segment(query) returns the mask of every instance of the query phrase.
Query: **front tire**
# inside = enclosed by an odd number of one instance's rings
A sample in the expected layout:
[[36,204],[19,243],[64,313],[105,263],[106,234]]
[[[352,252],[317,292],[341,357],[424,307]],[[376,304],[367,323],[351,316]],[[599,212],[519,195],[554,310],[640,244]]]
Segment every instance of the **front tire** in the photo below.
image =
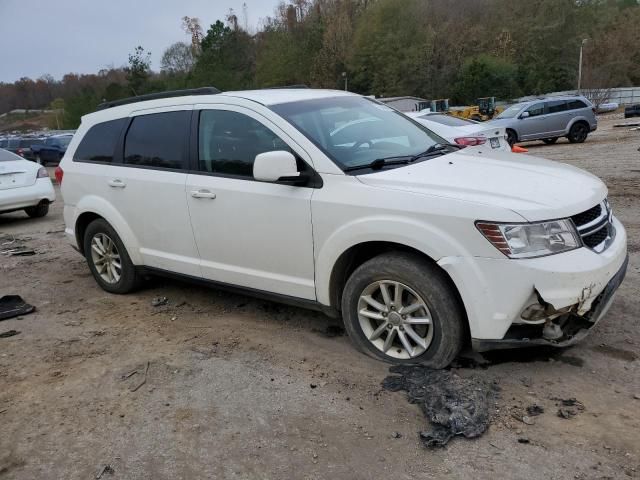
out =
[[380,255],[364,263],[356,269],[346,283],[342,299],[342,312],[346,330],[351,340],[359,350],[375,358],[394,364],[420,364],[433,368],[444,368],[452,362],[463,346],[465,315],[449,279],[437,266],[415,254],[400,252],[394,252]]
[[589,128],[587,124],[583,122],[576,122],[571,128],[569,132],[568,139],[570,143],[583,143],[586,139],[589,132]]
[[49,211],[49,203],[41,203],[35,206],[26,208],[25,212],[29,217],[34,218],[39,218],[43,217],[47,215]]
[[121,239],[109,223],[102,219],[97,219],[90,223],[86,229],[83,241],[84,252],[90,269],[97,283],[106,291],[117,294],[124,294],[132,291],[139,285],[139,275],[128,254]]

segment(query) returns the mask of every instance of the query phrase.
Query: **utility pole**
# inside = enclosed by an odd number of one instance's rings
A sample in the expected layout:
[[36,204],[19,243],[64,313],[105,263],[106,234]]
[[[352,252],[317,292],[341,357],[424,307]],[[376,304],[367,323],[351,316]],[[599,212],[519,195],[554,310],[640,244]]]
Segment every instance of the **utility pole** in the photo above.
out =
[[582,75],[583,53],[583,49],[585,44],[587,43],[588,39],[582,39],[580,48],[579,61],[578,82],[578,93],[580,93],[581,89]]
[[347,91],[348,89],[348,81],[347,72],[342,72],[342,76],[344,79],[344,90]]

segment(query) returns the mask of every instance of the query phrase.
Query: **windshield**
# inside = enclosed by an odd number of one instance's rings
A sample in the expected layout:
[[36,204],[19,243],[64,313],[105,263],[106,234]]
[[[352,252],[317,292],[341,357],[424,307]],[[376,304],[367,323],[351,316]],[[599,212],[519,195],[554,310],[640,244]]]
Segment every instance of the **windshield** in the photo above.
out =
[[334,161],[340,168],[345,169],[370,164],[376,160],[391,157],[410,157],[425,151],[436,144],[446,144],[447,142],[426,128],[414,122],[389,107],[367,98],[354,96],[317,99],[275,105],[270,108],[291,123]]
[[501,119],[499,118],[513,118],[527,105],[524,103],[521,103],[510,106],[495,118]]
[[64,147],[68,146],[71,141],[72,137],[59,137],[58,140],[59,145],[60,145]]
[[0,148],[0,162],[4,162],[20,160],[24,160],[23,158],[8,151]]

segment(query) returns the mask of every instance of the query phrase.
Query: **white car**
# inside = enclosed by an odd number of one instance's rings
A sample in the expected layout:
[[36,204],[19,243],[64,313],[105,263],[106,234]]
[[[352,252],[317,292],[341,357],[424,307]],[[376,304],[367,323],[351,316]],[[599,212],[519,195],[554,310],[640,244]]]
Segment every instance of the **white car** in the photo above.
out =
[[16,211],[23,210],[31,217],[43,217],[49,212],[49,204],[55,200],[55,192],[46,168],[25,159],[4,149],[0,149],[0,214]]
[[420,111],[422,112],[406,112],[405,114],[414,119],[451,143],[453,143],[464,146],[470,146],[488,148],[495,150],[510,151],[511,149],[507,141],[506,129],[498,127],[493,127],[487,124],[464,119],[441,113]]
[[137,286],[144,273],[173,275],[341,315],[353,344],[373,357],[394,363],[420,363],[434,367],[446,367],[467,342],[479,350],[537,344],[564,346],[579,340],[604,314],[627,269],[626,230],[611,212],[604,183],[596,177],[572,166],[497,150],[460,149],[402,114],[370,98],[339,91],[303,89],[263,90],[217,93],[210,89],[170,93],[171,98],[136,98],[106,104],[98,111],[85,116],[55,174],[61,183],[67,238],[85,257],[98,284],[106,291],[125,294]]

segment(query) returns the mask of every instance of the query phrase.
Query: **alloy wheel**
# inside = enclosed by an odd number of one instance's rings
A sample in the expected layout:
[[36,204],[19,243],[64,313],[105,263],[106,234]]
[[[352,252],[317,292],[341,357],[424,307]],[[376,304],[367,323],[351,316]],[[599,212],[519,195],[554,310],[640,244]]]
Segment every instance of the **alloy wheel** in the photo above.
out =
[[411,359],[422,355],[432,342],[434,332],[431,312],[420,295],[408,286],[400,282],[389,280],[381,280],[370,284],[363,291],[358,300],[358,317],[361,328],[368,341],[384,354],[397,359]]
[[91,240],[91,258],[96,269],[102,280],[110,284],[115,284],[119,282],[122,275],[122,265],[121,258],[115,243],[109,236],[103,233],[96,233]]

